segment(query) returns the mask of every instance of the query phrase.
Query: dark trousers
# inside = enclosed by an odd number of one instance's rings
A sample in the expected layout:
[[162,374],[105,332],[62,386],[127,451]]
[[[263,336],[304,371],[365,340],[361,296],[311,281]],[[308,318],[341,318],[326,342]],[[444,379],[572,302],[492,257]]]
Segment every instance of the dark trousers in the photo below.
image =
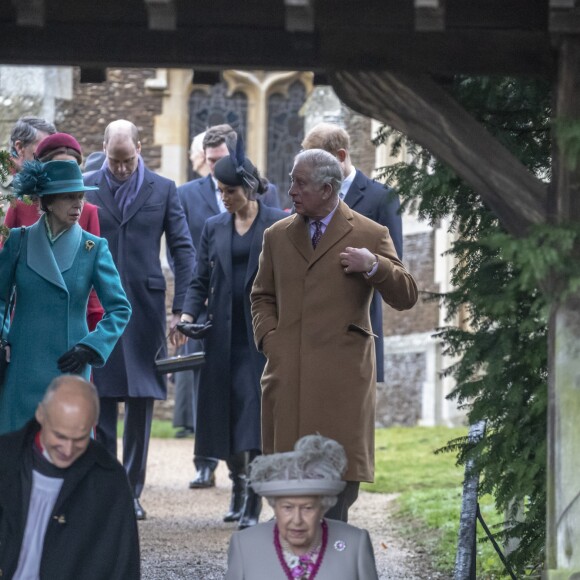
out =
[[355,502],[358,497],[360,482],[348,481],[347,480],[345,489],[337,496],[337,503],[325,513],[325,517],[329,519],[337,520],[345,522],[348,522],[348,510]]
[[126,471],[135,498],[140,498],[145,482],[147,458],[153,414],[154,398],[112,398],[106,397],[100,399],[101,412],[97,429],[97,438],[116,458],[117,454],[117,433],[118,403],[122,401],[125,403],[125,413],[123,443],[123,465]]

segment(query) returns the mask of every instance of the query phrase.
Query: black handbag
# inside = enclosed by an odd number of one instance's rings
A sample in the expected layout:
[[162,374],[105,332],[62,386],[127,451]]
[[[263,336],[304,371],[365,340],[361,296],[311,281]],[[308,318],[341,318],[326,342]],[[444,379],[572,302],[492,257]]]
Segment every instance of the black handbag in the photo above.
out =
[[0,326],[0,389],[3,387],[9,364],[6,359],[6,348],[8,344],[7,338],[3,336],[4,332],[4,326],[8,316],[11,314],[15,296],[15,275],[16,269],[19,259],[26,227],[21,227],[21,235],[16,257],[11,269],[10,283],[7,294],[2,326]]
[[158,358],[164,345],[161,345],[156,354],[155,361],[156,372],[161,375],[183,371],[191,370],[201,366],[205,363],[205,352],[203,351],[182,355],[176,355],[164,358]]

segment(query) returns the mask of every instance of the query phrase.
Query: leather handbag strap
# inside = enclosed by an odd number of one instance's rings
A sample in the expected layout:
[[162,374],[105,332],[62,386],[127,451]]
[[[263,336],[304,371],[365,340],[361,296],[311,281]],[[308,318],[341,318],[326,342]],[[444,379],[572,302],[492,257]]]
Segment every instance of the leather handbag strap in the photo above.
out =
[[3,323],[0,327],[0,341],[2,340],[3,334],[6,318],[11,310],[14,299],[15,294],[14,290],[15,282],[15,274],[21,251],[26,228],[23,225],[20,229],[21,233],[19,244],[15,260],[12,266],[10,280],[10,284],[8,288],[8,292],[6,298],[6,303],[4,312]]

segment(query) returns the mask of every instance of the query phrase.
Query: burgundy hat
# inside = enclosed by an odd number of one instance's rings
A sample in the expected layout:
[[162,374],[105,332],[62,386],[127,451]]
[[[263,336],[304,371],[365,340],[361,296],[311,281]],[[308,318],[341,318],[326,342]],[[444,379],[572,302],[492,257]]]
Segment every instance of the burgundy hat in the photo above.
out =
[[38,159],[41,159],[49,153],[60,148],[68,148],[77,152],[82,158],[82,152],[81,147],[77,140],[71,135],[64,133],[55,133],[44,138],[37,147],[35,154]]

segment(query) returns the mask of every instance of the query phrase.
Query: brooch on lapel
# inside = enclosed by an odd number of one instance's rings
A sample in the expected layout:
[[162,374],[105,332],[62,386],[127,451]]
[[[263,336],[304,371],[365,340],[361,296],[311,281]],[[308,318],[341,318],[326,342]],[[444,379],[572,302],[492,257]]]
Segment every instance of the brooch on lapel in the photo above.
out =
[[85,244],[85,249],[89,252],[94,248],[95,244],[92,240],[87,240]]
[[346,542],[345,542],[342,540],[337,540],[334,544],[334,549],[340,552],[344,551],[346,547]]
[[66,519],[64,515],[62,514],[57,516],[58,515],[53,516],[53,519],[59,523],[60,525],[66,524]]

